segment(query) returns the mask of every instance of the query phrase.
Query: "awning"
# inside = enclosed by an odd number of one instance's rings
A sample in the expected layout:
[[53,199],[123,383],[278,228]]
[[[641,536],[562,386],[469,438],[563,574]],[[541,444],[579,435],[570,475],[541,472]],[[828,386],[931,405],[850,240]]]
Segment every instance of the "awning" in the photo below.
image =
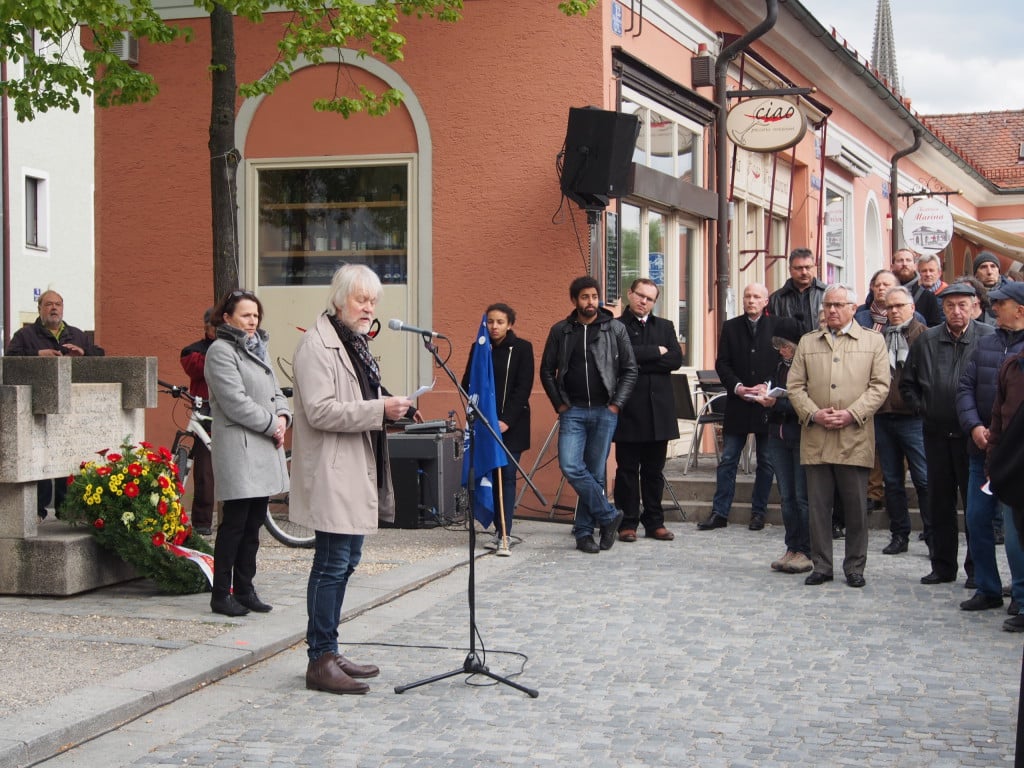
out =
[[1012,233],[994,226],[966,218],[953,212],[954,231],[971,241],[985,248],[991,249],[1005,256],[1013,258],[1018,261],[1024,261],[1024,236]]

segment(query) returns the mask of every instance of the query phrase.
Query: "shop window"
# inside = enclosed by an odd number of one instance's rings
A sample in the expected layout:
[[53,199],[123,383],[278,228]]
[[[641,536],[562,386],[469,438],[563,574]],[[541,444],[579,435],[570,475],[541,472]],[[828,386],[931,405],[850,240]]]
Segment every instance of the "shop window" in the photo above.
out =
[[647,102],[637,94],[631,94],[621,99],[621,112],[639,117],[641,127],[633,155],[633,161],[677,178],[698,184],[703,183],[700,169],[694,166],[699,162],[703,130],[691,121]]
[[850,248],[849,223],[849,195],[829,185],[826,189],[825,225],[826,282],[830,284],[843,283],[848,279],[848,257]]
[[407,163],[392,164],[267,168],[258,169],[258,283],[262,285],[327,285],[338,267],[345,263],[362,263],[375,270],[384,284],[405,284],[408,280],[408,212],[409,168]]

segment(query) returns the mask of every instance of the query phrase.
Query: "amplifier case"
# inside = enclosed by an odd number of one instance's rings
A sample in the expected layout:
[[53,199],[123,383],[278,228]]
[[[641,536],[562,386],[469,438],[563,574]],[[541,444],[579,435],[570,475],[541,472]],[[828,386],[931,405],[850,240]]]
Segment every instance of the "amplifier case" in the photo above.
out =
[[450,432],[423,434],[393,433],[388,435],[388,448],[396,506],[394,527],[410,529],[437,525],[457,519],[459,512],[457,503],[461,487],[463,431],[458,430]]

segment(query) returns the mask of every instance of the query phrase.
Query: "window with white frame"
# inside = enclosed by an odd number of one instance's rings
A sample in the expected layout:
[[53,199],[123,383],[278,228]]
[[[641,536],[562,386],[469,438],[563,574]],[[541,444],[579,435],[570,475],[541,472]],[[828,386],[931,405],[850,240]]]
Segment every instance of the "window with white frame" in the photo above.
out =
[[624,87],[621,108],[622,113],[637,115],[640,121],[640,131],[634,151],[633,161],[672,176],[700,185],[704,176],[701,167],[703,129],[698,124],[681,116]]
[[40,177],[26,174],[25,179],[25,198],[24,202],[25,220],[25,243],[29,248],[45,249],[47,245],[48,208],[46,179]]
[[826,282],[830,284],[843,283],[848,279],[848,258],[851,251],[851,225],[850,206],[851,196],[849,192],[840,189],[829,183],[826,187],[825,210],[825,228]]

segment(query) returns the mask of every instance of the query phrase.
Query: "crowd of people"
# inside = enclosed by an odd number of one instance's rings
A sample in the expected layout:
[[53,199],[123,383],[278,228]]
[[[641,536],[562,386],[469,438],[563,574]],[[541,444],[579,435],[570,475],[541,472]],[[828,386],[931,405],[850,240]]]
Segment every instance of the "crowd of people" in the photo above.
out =
[[[711,514],[696,527],[704,532],[728,527],[740,454],[753,434],[757,461],[749,529],[762,530],[773,480],[778,482],[787,551],[769,566],[776,571],[806,574],[806,585],[834,581],[833,545],[844,538],[843,577],[851,588],[866,585],[868,514],[883,502],[891,523],[886,555],[907,553],[911,534],[906,469],[916,491],[932,570],[920,579],[927,585],[956,581],[960,565],[957,494],[966,510],[967,548],[962,564],[973,594],[959,606],[966,611],[993,609],[1005,604],[995,549],[1003,544],[1011,572],[1008,631],[1024,632],[1024,552],[1017,534],[1024,522],[1024,499],[1013,473],[1024,444],[1024,421],[1016,416],[1024,396],[1024,284],[999,273],[999,259],[983,251],[974,262],[974,274],[945,283],[939,258],[902,249],[870,281],[870,294],[861,302],[850,287],[818,281],[812,252],[801,247],[789,255],[790,278],[777,292],[752,283],[743,289],[743,314],[723,323],[715,367],[726,394],[721,453]],[[346,264],[333,276],[323,313],[301,339],[294,356],[294,408],[289,406],[269,362],[261,301],[250,291],[234,290],[204,314],[205,337],[181,350],[192,392],[206,399],[216,432],[211,454],[198,453],[193,521],[199,533],[212,533],[214,501],[223,502],[216,534],[211,611],[233,617],[273,610],[255,591],[259,536],[269,497],[290,490],[290,516],[315,531],[315,548],[307,586],[307,688],[339,694],[365,694],[378,668],[353,662],[339,652],[338,631],[347,582],[360,562],[364,536],[395,516],[385,426],[404,417],[421,420],[410,398],[390,395],[367,343],[383,286],[367,266]],[[591,555],[643,537],[672,542],[662,506],[668,443],[679,436],[671,376],[684,362],[673,322],[653,314],[660,287],[648,277],[634,280],[618,317],[602,304],[598,280],[584,275],[569,284],[570,314],[551,326],[540,357],[540,382],[558,418],[558,467],[578,496],[573,528],[576,549]],[[534,347],[515,333],[516,312],[508,304],[494,303],[485,309],[501,440],[516,462],[530,445],[530,397],[534,376]],[[49,290],[39,298],[39,320],[14,334],[7,355],[103,355],[81,331],[63,323],[63,299]],[[491,479],[497,495],[494,547],[508,556],[516,494],[516,471],[504,466]],[[607,493],[606,468],[613,442],[617,466],[612,497]],[[292,471],[289,479],[283,445],[287,429],[292,429]],[[41,518],[54,485],[44,480],[39,493]]]
[[[758,468],[766,460],[779,485],[787,551],[771,568],[794,573],[811,571],[804,583],[815,586],[833,580],[832,542],[845,538],[842,572],[849,587],[865,585],[868,512],[874,509],[872,485],[880,486],[890,523],[890,541],[880,552],[894,556],[908,551],[911,529],[906,488],[907,469],[917,497],[932,570],[920,579],[926,585],[955,582],[960,567],[957,495],[965,511],[967,548],[962,564],[972,596],[959,605],[965,612],[999,608],[1011,596],[1004,630],[1024,632],[1024,554],[1017,533],[1022,521],[1013,479],[993,487],[987,482],[994,466],[1011,465],[1019,453],[1016,442],[992,439],[1011,426],[1024,393],[1017,392],[1024,368],[1024,284],[1017,275],[1001,275],[998,257],[983,251],[973,262],[974,274],[945,283],[939,258],[900,248],[893,256],[890,269],[873,274],[869,294],[861,304],[850,287],[825,285],[813,277],[813,255],[804,248],[790,253],[790,280],[770,297],[761,285],[748,286],[744,294],[744,316],[725,322],[716,367],[727,388],[725,442],[712,514],[697,526],[700,531],[726,527],[735,476],[735,444],[768,432],[770,450],[758,450]],[[750,529],[762,528],[765,492],[755,479]],[[1004,593],[996,558],[998,544],[1004,545],[1012,582]],[[775,381],[786,393],[772,398],[765,390],[767,381]],[[789,322],[800,326],[799,341]],[[755,405],[766,412],[750,416]]]

